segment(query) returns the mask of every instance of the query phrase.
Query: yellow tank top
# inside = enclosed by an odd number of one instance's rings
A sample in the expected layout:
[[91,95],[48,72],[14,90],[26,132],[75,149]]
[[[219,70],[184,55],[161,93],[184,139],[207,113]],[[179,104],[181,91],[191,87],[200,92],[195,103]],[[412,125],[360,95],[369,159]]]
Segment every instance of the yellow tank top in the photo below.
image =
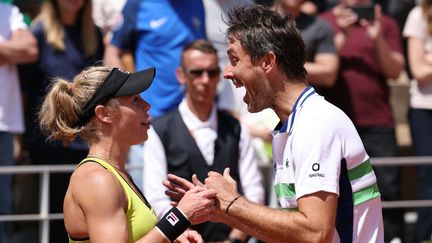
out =
[[[128,203],[126,213],[127,222],[129,231],[129,242],[134,242],[136,241],[145,235],[152,229],[153,229],[157,222],[157,218],[153,210],[147,201],[143,201],[144,195],[142,200],[137,194],[119,173],[114,167],[107,162],[98,158],[92,157],[88,157],[81,162],[77,167],[88,161],[96,162],[115,175],[118,180],[121,184],[126,194]],[[72,239],[69,235],[69,243],[90,243],[90,239]]]

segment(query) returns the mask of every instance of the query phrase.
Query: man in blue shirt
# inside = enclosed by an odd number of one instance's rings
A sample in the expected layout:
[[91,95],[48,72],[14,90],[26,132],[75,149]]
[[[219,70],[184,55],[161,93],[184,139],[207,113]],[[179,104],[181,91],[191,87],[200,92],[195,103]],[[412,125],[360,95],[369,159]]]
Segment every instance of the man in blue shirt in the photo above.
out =
[[180,58],[181,51],[184,45],[196,39],[205,37],[204,11],[202,1],[198,0],[148,0],[144,1],[134,0],[128,0],[123,10],[123,20],[118,27],[114,27],[113,37],[110,44],[107,46],[104,59],[105,63],[119,67],[123,67],[120,59],[122,55],[128,51],[133,52],[135,63],[135,69],[139,70],[153,66],[157,69],[154,85],[141,96],[150,103],[152,107],[150,113],[152,117],[157,117],[178,106],[184,95],[184,90],[179,84],[175,76],[175,70],[180,63]]

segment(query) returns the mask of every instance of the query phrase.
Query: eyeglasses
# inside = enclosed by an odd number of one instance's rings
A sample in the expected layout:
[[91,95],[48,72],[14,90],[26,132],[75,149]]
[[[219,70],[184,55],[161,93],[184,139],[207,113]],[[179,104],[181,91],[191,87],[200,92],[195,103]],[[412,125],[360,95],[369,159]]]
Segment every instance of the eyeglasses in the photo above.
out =
[[208,69],[195,69],[185,70],[186,73],[190,74],[193,78],[197,78],[202,76],[205,71],[209,77],[210,78],[215,78],[219,76],[221,71],[219,67],[216,68]]

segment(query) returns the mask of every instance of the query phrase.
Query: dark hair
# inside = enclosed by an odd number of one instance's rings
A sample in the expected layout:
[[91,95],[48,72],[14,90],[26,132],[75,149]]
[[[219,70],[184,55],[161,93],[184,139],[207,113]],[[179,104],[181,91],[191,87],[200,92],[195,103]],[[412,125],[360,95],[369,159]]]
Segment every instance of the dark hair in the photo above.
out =
[[267,53],[271,52],[275,53],[277,65],[284,71],[288,78],[304,80],[307,73],[304,67],[305,59],[305,46],[299,31],[296,27],[296,23],[291,15],[283,16],[265,6],[256,5],[254,6],[245,6],[234,9],[228,13],[227,30],[227,36],[229,41],[238,40],[247,54],[251,56],[252,63],[256,61]]
[[207,54],[213,54],[217,55],[217,50],[210,41],[208,41],[203,39],[200,39],[193,41],[185,45],[182,51],[181,65],[182,64],[183,66],[183,61],[184,53],[190,50],[197,50]]

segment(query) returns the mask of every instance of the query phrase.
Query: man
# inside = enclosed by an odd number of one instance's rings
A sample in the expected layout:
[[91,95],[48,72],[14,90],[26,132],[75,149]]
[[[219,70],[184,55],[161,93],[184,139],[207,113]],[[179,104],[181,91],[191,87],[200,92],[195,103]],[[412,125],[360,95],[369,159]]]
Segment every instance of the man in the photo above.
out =
[[[0,3],[0,12],[2,16],[0,19],[0,81],[1,85],[0,92],[0,166],[10,166],[15,164],[14,159],[14,145],[13,140],[14,134],[20,133],[24,132],[23,108],[21,100],[20,85],[16,64],[31,62],[36,60],[38,55],[38,51],[35,39],[24,22],[23,16],[16,6],[6,3]],[[10,214],[12,211],[12,177],[9,175],[0,175],[0,190],[2,195],[0,197],[0,214]],[[3,223],[0,223],[0,242],[7,241],[4,237]]]
[[[372,157],[398,157],[398,148],[395,129],[395,123],[390,102],[390,90],[387,80],[396,80],[404,67],[404,58],[402,52],[402,44],[400,31],[395,21],[389,17],[381,13],[381,8],[377,5],[373,7],[372,0],[342,0],[341,4],[322,14],[323,18],[329,21],[335,34],[334,41],[342,64],[335,84],[331,89],[322,90],[326,99],[340,108],[351,118],[361,138],[367,152]],[[399,166],[385,166],[374,168],[382,194],[383,201],[401,200],[401,172]],[[399,242],[403,240],[404,227],[403,210],[395,207],[395,209],[384,209],[383,214],[386,242]],[[358,11],[357,9],[369,10],[370,15],[364,15],[365,11]]]
[[[233,80],[237,87],[246,87],[246,94],[243,100],[247,103],[249,112],[257,112],[266,108],[272,108],[279,118],[280,123],[273,132],[274,187],[283,211],[252,203],[237,191],[235,182],[231,177],[227,168],[222,175],[216,172],[210,172],[205,180],[205,186],[216,189],[218,202],[216,207],[214,220],[223,222],[240,229],[260,239],[271,242],[383,242],[383,232],[380,195],[376,183],[376,179],[368,157],[353,124],[343,112],[317,94],[306,80],[304,44],[292,18],[288,16],[284,17],[262,6],[235,9],[229,16],[227,29],[229,62],[224,71],[224,77]],[[176,183],[187,189],[195,186],[181,178],[170,175],[164,183],[169,189],[167,193],[173,197],[182,196],[182,189],[173,186]],[[194,183],[199,184],[195,178]]]
[[[220,76],[217,51],[210,42],[203,40],[197,40],[184,47],[181,58],[181,65],[177,69],[176,76],[180,83],[185,86],[186,92],[184,98],[177,109],[153,120],[148,139],[144,147],[144,193],[157,214],[161,216],[171,208],[169,198],[163,194],[164,188],[161,182],[166,179],[167,173],[173,173],[182,177],[190,178],[193,174],[197,174],[199,179],[204,180],[210,170],[221,172],[227,167],[231,168],[233,176],[239,185],[238,189],[250,200],[261,205],[264,200],[264,191],[261,181],[261,175],[256,162],[248,131],[236,119],[224,112],[217,109],[215,101],[215,97]],[[238,240],[242,243],[246,241],[247,235],[240,231],[229,227],[223,224],[207,223],[194,228],[202,235],[205,242],[221,242],[227,240]]]

